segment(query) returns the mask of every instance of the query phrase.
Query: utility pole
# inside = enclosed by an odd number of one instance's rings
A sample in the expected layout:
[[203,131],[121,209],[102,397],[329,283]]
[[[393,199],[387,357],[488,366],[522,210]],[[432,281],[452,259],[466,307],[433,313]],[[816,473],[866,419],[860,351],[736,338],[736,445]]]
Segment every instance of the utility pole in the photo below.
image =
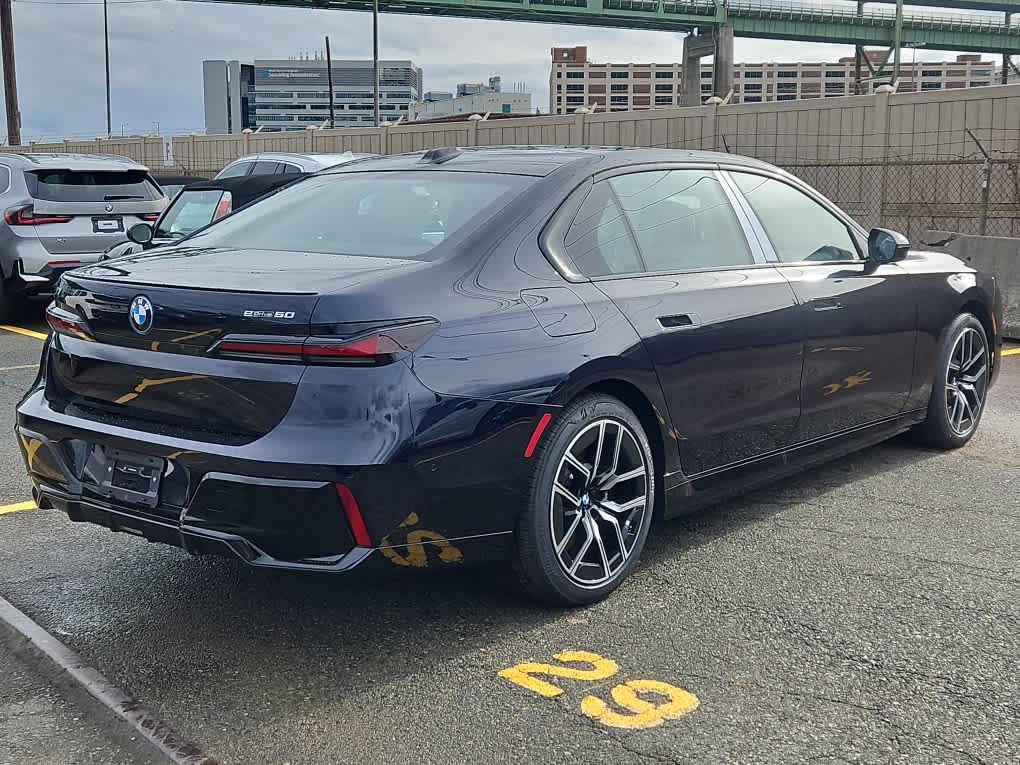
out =
[[378,0],[373,0],[373,68],[374,90],[374,123],[376,128],[380,126],[380,95],[379,90],[380,84],[378,50]]
[[[1011,61],[1009,53],[1002,53],[1002,61],[1001,84],[1006,85],[1009,81],[1009,73]],[[1012,16],[1010,12],[1005,12],[1005,24],[1008,28],[1011,22]]]
[[329,124],[330,128],[335,128],[334,92],[333,83],[331,61],[330,40],[327,34],[325,40],[326,63],[327,69],[327,76],[329,91]]
[[103,0],[104,41],[105,61],[106,93],[106,110],[107,132],[107,138],[112,137],[111,102],[110,67],[109,42],[108,17],[108,4],[107,0]]
[[12,11],[11,0],[0,0],[0,55],[3,67],[6,116],[8,132],[7,143],[11,146],[19,146],[21,142],[20,119],[16,82]]

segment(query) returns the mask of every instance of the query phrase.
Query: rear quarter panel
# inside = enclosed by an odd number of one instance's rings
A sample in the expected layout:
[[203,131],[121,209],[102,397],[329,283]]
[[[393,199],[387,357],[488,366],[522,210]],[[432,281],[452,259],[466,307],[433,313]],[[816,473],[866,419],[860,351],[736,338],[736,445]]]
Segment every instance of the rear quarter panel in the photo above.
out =
[[[907,409],[918,409],[926,406],[931,393],[935,365],[946,331],[956,316],[965,310],[975,312],[989,331],[993,323],[997,329],[1001,324],[1001,310],[998,306],[994,278],[990,275],[979,272],[953,256],[944,253],[925,251],[912,251],[906,259],[897,264],[912,276],[918,306],[917,337],[913,383]],[[998,373],[1001,348],[1001,336],[997,330],[992,333],[991,347],[993,351],[993,379]]]

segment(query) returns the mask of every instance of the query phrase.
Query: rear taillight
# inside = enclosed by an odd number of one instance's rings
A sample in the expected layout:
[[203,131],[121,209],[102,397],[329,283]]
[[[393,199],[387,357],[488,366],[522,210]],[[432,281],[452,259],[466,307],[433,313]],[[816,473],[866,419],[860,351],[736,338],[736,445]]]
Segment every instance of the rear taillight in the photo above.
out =
[[160,218],[160,213],[143,213],[138,216],[143,220],[149,222],[155,222]]
[[228,191],[224,191],[217,206],[212,219],[214,221],[218,220],[231,212],[232,206],[232,194]]
[[376,364],[389,362],[403,354],[412,352],[422,345],[436,330],[439,322],[429,319],[374,329],[357,337],[345,338],[313,337],[291,338],[231,335],[222,340],[211,350],[222,356],[259,360],[298,361],[309,364]]
[[35,214],[32,205],[27,205],[16,208],[10,208],[4,211],[3,219],[6,224],[11,226],[22,225],[41,225],[59,223],[67,223],[72,220],[72,216],[49,214]]
[[46,320],[55,333],[69,336],[84,340],[92,341],[94,338],[86,323],[76,314],[52,304],[46,309]]

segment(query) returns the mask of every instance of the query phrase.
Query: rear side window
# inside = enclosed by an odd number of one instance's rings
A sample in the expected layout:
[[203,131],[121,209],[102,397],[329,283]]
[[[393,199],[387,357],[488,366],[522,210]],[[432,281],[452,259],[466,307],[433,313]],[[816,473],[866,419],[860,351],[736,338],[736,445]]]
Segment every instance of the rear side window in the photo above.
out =
[[180,238],[210,223],[222,196],[222,190],[185,191],[181,193],[163,215],[154,236],[158,238]]
[[800,262],[820,262],[854,260],[859,257],[857,248],[846,224],[823,206],[803,192],[782,181],[748,173],[732,172],[732,177],[759,219],[780,261],[785,263]]
[[162,193],[157,185],[146,172],[141,170],[113,171],[38,170],[24,173],[29,192],[34,199],[59,202],[87,202],[133,200],[156,200],[162,198]]
[[474,230],[492,217],[500,208],[535,182],[533,178],[513,175],[443,171],[414,172],[338,173],[308,177],[238,211],[191,239],[198,246],[240,248],[398,258],[429,259],[434,251],[458,232]]
[[663,272],[732,267],[754,264],[754,258],[742,228],[719,181],[711,171],[694,169],[638,172],[619,176],[596,184],[568,231],[565,244],[567,252],[580,272],[590,276],[647,272]]
[[8,167],[0,165],[0,193],[7,191],[10,186],[11,178],[11,173]]
[[279,170],[280,163],[273,161],[259,161],[255,163],[252,175],[267,175],[276,174]]
[[288,163],[279,163],[275,174],[287,174],[300,173],[303,171],[298,166]]

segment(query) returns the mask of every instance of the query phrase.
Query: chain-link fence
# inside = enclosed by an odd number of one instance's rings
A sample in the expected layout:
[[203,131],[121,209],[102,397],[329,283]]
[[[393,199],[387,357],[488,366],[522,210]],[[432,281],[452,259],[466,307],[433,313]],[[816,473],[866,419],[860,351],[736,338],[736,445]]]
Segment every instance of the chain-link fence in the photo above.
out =
[[900,231],[913,241],[921,241],[927,230],[942,230],[1002,237],[1020,237],[1020,156],[992,160],[972,159],[917,161],[889,160],[885,161],[826,163],[784,163],[785,168],[816,188],[838,204],[866,227],[881,226]]

